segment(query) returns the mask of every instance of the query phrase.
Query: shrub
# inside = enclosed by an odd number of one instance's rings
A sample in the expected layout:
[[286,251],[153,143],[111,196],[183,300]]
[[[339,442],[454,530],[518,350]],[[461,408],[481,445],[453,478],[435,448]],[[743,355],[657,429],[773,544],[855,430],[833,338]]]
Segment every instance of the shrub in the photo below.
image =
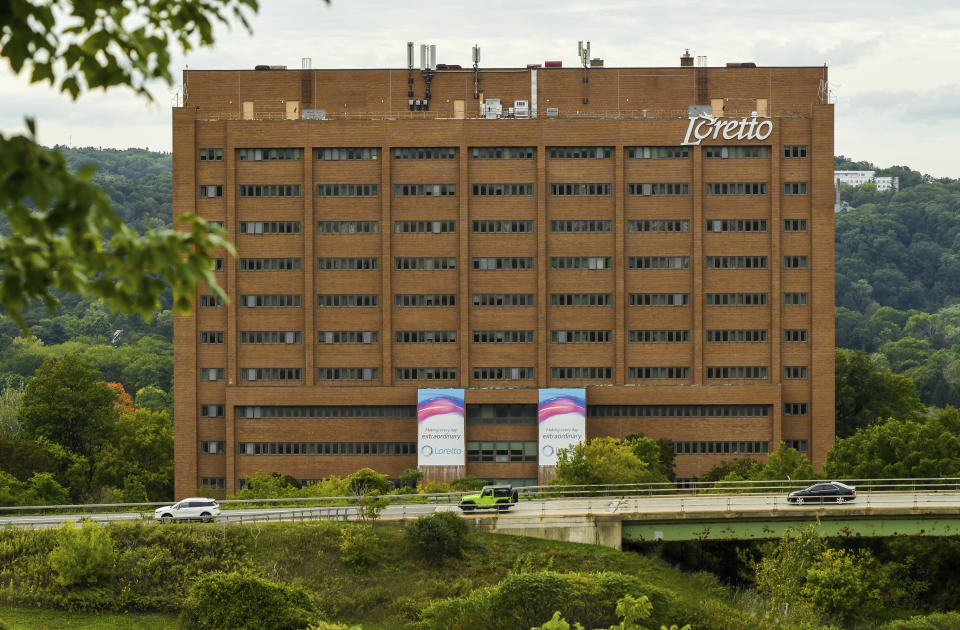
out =
[[936,613],[924,616],[915,616],[905,620],[898,620],[890,622],[882,626],[880,630],[960,630],[960,612],[951,611],[946,613]]
[[374,492],[381,494],[385,494],[389,492],[393,489],[392,484],[389,480],[388,475],[379,473],[369,468],[363,468],[346,477],[352,495],[360,496]]
[[357,570],[364,569],[376,563],[378,557],[380,541],[374,532],[372,527],[364,525],[343,528],[339,546],[341,554],[341,559],[343,563]]
[[450,490],[456,492],[467,492],[477,490],[481,490],[487,482],[472,475],[466,475],[468,476],[457,478],[450,482]]
[[109,582],[113,575],[116,564],[116,554],[112,540],[104,527],[99,526],[91,521],[84,521],[78,531],[72,522],[64,524],[58,533],[59,542],[49,553],[47,561],[56,574],[56,582],[62,586],[101,584]]
[[403,471],[399,477],[400,484],[401,488],[410,488],[415,489],[420,481],[423,479],[423,473],[417,469],[413,468],[408,468]]
[[420,486],[423,493],[428,494],[443,493],[447,493],[451,491],[450,485],[444,482],[438,481],[425,481]]
[[9,630],[9,627],[5,621],[1,618],[0,619],[0,630]]
[[415,549],[420,556],[429,564],[437,564],[449,557],[460,557],[468,530],[468,525],[459,515],[453,512],[441,512],[419,518],[408,525],[404,533],[407,540]]
[[307,592],[300,588],[278,584],[248,573],[236,572],[226,573],[216,572],[200,577],[194,585],[185,601],[179,620],[179,627],[200,630],[216,630],[228,628],[238,630],[289,630],[302,629],[322,622],[313,599]]

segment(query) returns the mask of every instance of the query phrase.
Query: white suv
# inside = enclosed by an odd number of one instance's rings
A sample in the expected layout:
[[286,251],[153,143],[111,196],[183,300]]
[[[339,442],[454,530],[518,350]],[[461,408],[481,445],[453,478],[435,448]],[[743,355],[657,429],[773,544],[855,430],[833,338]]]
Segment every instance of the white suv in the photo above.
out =
[[204,522],[212,522],[220,513],[219,506],[215,500],[207,498],[187,498],[173,505],[159,508],[155,512],[155,518],[165,524],[173,520],[185,520],[198,519]]

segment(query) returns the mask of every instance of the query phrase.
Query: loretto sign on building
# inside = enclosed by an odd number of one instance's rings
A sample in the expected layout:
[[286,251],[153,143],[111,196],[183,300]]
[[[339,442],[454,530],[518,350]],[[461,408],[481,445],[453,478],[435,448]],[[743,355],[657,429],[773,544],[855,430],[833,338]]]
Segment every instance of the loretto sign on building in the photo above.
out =
[[224,226],[238,254],[218,256],[214,270],[229,302],[201,288],[192,314],[175,318],[176,495],[236,490],[259,470],[312,480],[368,467],[397,479],[409,467],[441,481],[465,475],[522,486],[549,480],[560,449],[584,439],[638,433],[675,442],[677,477],[689,480],[734,457],[764,458],[784,442],[821,465],[834,436],[833,106],[825,101],[825,67],[693,67],[686,56],[678,68],[466,68],[334,69],[186,70],[183,106],[173,109],[174,215],[194,213]]

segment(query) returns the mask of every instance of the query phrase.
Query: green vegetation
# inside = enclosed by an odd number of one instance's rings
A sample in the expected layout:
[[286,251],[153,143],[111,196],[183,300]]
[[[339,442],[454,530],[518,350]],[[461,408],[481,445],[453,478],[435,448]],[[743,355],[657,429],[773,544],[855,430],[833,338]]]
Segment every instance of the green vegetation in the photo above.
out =
[[612,437],[597,438],[557,451],[556,478],[554,483],[564,485],[622,484],[653,482],[666,482],[667,478],[662,466],[659,447],[656,441],[637,435],[624,442]]
[[[103,612],[90,613],[50,609],[18,608],[0,606],[0,613],[12,629],[22,630],[171,630],[176,627],[176,616],[172,614],[107,613]],[[7,630],[7,626],[0,624],[0,630]]]

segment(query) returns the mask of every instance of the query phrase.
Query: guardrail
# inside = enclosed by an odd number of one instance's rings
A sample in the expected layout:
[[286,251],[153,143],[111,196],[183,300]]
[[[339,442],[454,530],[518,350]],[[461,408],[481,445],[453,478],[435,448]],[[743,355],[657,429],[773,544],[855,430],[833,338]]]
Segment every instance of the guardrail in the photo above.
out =
[[[673,483],[574,485],[562,486],[554,485],[517,487],[520,500],[546,500],[604,497],[678,496],[682,498],[704,495],[739,495],[784,494],[825,480],[807,480],[736,481],[726,482],[692,482],[680,487]],[[960,478],[927,478],[915,479],[893,478],[889,479],[846,479],[841,482],[857,487],[858,497],[867,497],[871,494],[898,492],[929,493],[960,492]],[[266,499],[231,499],[218,501],[224,516],[237,509],[296,507],[319,509],[357,508],[361,497],[353,496],[336,497],[286,497]],[[64,505],[17,506],[0,507],[0,518],[16,515],[37,514],[43,515],[67,512],[78,515],[126,512],[142,514],[158,507],[171,505],[171,501],[161,502]],[[458,502],[464,492],[396,495],[381,495],[390,504],[452,504]]]

